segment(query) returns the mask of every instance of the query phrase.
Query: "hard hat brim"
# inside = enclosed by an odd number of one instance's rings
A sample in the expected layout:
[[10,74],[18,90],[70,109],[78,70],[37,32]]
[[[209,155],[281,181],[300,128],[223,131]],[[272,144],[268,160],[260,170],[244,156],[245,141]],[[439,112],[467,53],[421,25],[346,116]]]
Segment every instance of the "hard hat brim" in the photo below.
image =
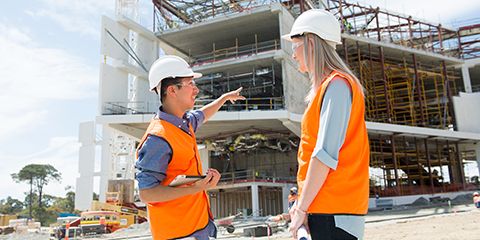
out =
[[204,75],[201,73],[200,73],[194,72],[193,74],[193,78],[200,78]]
[[291,32],[289,33],[282,36],[281,35],[281,39],[283,39],[290,42],[294,42],[293,41],[292,37],[295,36],[297,36],[305,34],[305,32]]
[[290,41],[291,43],[292,39],[291,37],[292,37],[291,33],[287,34],[286,34],[282,36],[281,35],[281,39],[283,39],[287,41]]
[[178,77],[193,77],[194,79],[199,78],[200,78],[204,75],[202,73],[194,72],[191,74],[190,74],[182,76],[175,76]]

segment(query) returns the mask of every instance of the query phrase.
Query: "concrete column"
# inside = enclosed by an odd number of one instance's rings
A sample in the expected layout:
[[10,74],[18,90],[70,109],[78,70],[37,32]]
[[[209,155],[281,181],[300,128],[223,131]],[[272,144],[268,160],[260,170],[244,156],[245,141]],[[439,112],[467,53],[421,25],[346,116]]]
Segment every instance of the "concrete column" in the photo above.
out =
[[81,145],[79,149],[79,161],[78,163],[79,177],[76,178],[76,185],[75,189],[76,193],[75,198],[75,209],[84,210],[88,210],[90,207],[92,202],[93,186],[94,165],[95,161],[95,124],[92,120],[91,122],[82,122],[79,127],[79,141]]
[[476,155],[477,165],[479,169],[479,174],[480,172],[480,142],[477,142],[476,147]]
[[463,65],[462,68],[462,77],[466,93],[472,93],[471,81],[470,77],[469,68],[465,65]]
[[254,217],[258,217],[259,215],[259,203],[258,190],[258,186],[255,182],[251,187],[252,199],[252,213]]
[[209,167],[209,152],[207,149],[206,145],[202,144],[198,145],[198,148],[200,156],[199,155],[202,165],[202,172],[204,175]]
[[113,133],[113,129],[106,124],[102,127],[102,141],[101,162],[100,179],[99,202],[105,202],[106,198],[105,194],[106,194],[108,186],[108,180],[111,178],[112,164],[111,144]]
[[282,186],[282,192],[283,212],[288,212],[288,197],[290,192],[290,188],[294,185],[289,184]]

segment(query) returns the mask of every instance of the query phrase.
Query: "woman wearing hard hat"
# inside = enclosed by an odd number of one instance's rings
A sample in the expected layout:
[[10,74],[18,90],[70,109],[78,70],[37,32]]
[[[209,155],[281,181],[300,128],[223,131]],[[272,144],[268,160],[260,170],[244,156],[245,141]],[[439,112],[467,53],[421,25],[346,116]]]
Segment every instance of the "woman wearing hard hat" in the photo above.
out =
[[311,89],[306,98],[308,104],[301,123],[301,141],[298,154],[299,168],[297,177],[299,198],[297,203],[290,211],[292,221],[289,229],[295,239],[297,235],[297,231],[303,224],[308,229],[313,239],[362,239],[364,230],[364,217],[368,209],[369,181],[369,146],[366,126],[364,118],[364,103],[363,86],[335,51],[335,45],[341,44],[340,27],[338,20],[330,13],[324,10],[314,9],[302,13],[295,21],[289,34],[281,36],[292,43],[293,57],[298,63],[298,70],[303,73],[308,73],[311,83]]
[[205,122],[218,111],[225,102],[246,99],[240,95],[241,88],[223,95],[211,103],[198,110],[190,111],[194,106],[195,99],[199,91],[195,84],[194,79],[203,76],[199,73],[194,73],[186,61],[176,56],[169,55],[161,57],[152,64],[149,73],[150,90],[158,94],[162,105],[157,113],[151,121],[149,126],[137,149],[137,161],[135,165],[138,171],[136,177],[140,189],[139,193],[141,200],[147,204],[151,232],[154,240],[192,238],[199,240],[205,240],[216,236],[216,230],[210,208],[206,190],[215,187],[221,177],[216,169],[208,169],[206,177],[190,185],[178,187],[168,187],[177,175],[203,175],[201,161],[196,142],[195,133],[199,126]]

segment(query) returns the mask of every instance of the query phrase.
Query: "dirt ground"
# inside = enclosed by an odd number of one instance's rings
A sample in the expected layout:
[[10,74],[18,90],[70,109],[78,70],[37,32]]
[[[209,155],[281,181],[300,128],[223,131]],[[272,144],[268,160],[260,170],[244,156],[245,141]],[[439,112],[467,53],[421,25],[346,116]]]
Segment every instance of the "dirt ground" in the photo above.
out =
[[[372,223],[367,223],[365,231],[365,240],[430,240],[480,240],[480,210],[470,208],[465,212],[442,214],[432,216],[413,218],[392,220]],[[101,239],[128,239],[131,237],[145,234],[145,226],[140,225],[135,228],[124,232],[120,231],[114,235],[101,237]],[[8,235],[0,236],[0,239],[23,240],[39,240],[48,239],[48,235],[36,234],[12,234]],[[270,237],[260,237],[254,238],[260,240],[266,239],[277,240],[283,240],[292,239],[287,231],[282,231]],[[219,239],[253,239],[250,237],[244,237],[240,234],[232,234],[219,235]],[[152,239],[151,238],[134,238],[137,239]]]
[[463,240],[480,240],[480,210],[469,211],[469,212],[446,214],[421,218],[388,222],[367,224],[365,231],[365,240],[378,239],[386,240],[390,239],[399,240],[399,239],[406,240],[423,240],[428,239],[443,240],[441,239],[450,240],[456,239]]

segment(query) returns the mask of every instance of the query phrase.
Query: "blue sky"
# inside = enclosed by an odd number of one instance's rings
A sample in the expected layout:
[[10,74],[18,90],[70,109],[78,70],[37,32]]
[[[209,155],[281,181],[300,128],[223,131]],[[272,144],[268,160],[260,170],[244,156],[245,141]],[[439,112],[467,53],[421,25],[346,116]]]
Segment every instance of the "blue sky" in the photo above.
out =
[[[26,184],[15,184],[9,174],[17,172],[24,166],[31,163],[49,163],[63,173],[62,183],[54,183],[46,187],[46,194],[63,196],[65,185],[75,186],[78,166],[78,126],[80,122],[95,120],[98,90],[98,74],[101,57],[99,53],[100,43],[100,21],[102,13],[113,17],[115,6],[115,0],[101,1],[92,0],[78,1],[35,0],[37,1],[6,1],[0,10],[0,79],[2,88],[0,88],[0,117],[2,121],[0,128],[0,160],[3,165],[0,169],[0,200],[10,196],[21,199],[28,188]],[[141,11],[144,16],[141,20],[145,25],[152,25],[147,20],[152,10],[149,1],[140,1],[142,5]]]
[[[78,126],[80,122],[95,120],[97,105],[99,64],[102,58],[99,53],[100,41],[100,20],[102,14],[113,15],[115,6],[115,0],[79,0],[75,1],[45,0],[33,0],[29,1],[4,1],[0,10],[0,116],[2,120],[0,127],[0,161],[3,165],[0,169],[0,200],[10,196],[22,199],[29,186],[25,184],[15,184],[9,174],[17,172],[25,165],[32,163],[50,163],[63,173],[63,182],[50,184],[45,190],[47,194],[62,196],[66,185],[75,186],[78,166]],[[475,18],[480,8],[479,1],[456,0],[454,5],[449,1],[420,1],[416,0],[392,1],[381,0],[379,1],[359,1],[360,3],[389,9],[436,22],[449,23]],[[150,29],[152,24],[151,20],[152,10],[150,0],[141,0],[140,20],[143,25]]]

